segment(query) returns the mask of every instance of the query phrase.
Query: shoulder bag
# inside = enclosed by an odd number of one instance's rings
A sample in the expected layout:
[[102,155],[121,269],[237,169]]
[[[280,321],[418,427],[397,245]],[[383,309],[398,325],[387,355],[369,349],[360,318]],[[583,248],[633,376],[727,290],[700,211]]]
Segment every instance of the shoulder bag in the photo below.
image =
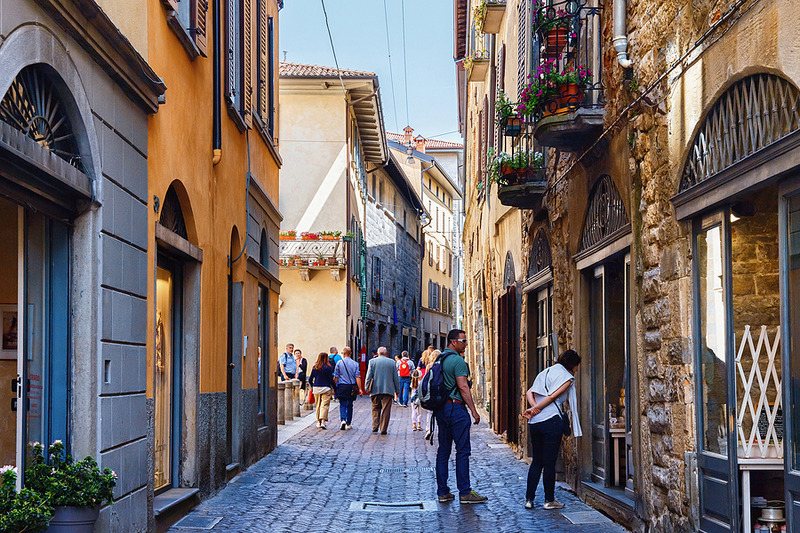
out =
[[[571,436],[571,422],[568,415],[561,411],[555,398],[553,402],[559,414],[561,421],[561,428],[563,436]],[[545,389],[549,396],[550,395],[549,390],[547,386],[547,373],[545,377]],[[550,369],[548,368],[547,372],[549,374]]]
[[[337,384],[336,386],[335,395],[338,400],[353,400],[357,397],[358,391],[358,384]],[[341,362],[347,375],[349,380],[353,380],[351,376],[344,359]]]

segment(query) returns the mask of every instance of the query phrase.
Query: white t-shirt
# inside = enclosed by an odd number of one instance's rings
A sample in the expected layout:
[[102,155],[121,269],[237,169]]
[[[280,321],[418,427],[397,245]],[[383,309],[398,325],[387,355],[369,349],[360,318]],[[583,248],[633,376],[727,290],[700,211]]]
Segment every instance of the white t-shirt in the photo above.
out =
[[[560,414],[558,408],[563,414],[564,410],[563,406],[568,396],[568,389],[552,402],[543,408],[539,414],[532,416],[528,423],[533,424],[545,421]],[[534,393],[534,398],[537,404],[547,397]],[[532,387],[528,391],[532,391],[533,387]]]

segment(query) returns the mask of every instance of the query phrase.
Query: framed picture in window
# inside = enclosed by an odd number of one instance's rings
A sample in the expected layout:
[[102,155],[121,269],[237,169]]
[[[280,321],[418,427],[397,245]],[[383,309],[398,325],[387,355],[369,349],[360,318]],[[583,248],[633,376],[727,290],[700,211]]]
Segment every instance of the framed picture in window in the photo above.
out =
[[4,304],[0,306],[0,322],[2,325],[2,335],[0,338],[0,359],[17,359],[18,335],[17,304]]

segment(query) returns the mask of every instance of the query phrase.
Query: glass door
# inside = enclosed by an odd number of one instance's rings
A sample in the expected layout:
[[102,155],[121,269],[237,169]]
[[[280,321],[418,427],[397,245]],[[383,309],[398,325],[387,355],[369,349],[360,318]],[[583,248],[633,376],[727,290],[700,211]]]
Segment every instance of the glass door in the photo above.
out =
[[604,485],[606,480],[606,426],[605,351],[606,353],[605,334],[606,315],[605,308],[605,268],[601,266],[595,269],[590,281],[591,351],[591,384],[592,394],[591,399],[592,457],[592,481]]
[[783,306],[784,322],[783,332],[788,342],[784,343],[783,360],[788,363],[789,372],[785,372],[783,387],[786,399],[784,404],[786,414],[784,418],[786,438],[784,442],[785,456],[785,491],[788,531],[794,531],[800,529],[800,409],[797,404],[800,399],[800,194],[795,194],[783,200],[782,208],[784,212],[781,217],[783,228],[781,232],[782,270],[786,274],[783,278],[783,294],[788,294],[788,305]]
[[736,442],[734,428],[734,415],[729,406],[733,404],[731,394],[735,393],[728,384],[733,382],[733,365],[730,360],[728,324],[731,322],[726,304],[730,299],[726,280],[731,279],[725,259],[729,245],[724,236],[728,234],[725,227],[726,222],[722,213],[697,223],[694,238],[695,306],[696,355],[697,359],[696,384],[699,445],[698,456],[698,469],[700,496],[700,529],[704,532],[725,532],[738,530],[738,507],[736,503],[737,481],[735,474]]

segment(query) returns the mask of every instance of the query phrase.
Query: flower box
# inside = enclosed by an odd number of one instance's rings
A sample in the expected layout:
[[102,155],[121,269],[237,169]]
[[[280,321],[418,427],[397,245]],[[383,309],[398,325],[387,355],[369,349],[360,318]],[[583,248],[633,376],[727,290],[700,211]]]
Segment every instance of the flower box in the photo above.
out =
[[296,235],[294,231],[281,231],[279,234],[279,240],[294,240],[296,239]]
[[468,76],[470,82],[482,82],[484,81],[489,68],[489,58],[479,57],[473,59],[470,64]]

